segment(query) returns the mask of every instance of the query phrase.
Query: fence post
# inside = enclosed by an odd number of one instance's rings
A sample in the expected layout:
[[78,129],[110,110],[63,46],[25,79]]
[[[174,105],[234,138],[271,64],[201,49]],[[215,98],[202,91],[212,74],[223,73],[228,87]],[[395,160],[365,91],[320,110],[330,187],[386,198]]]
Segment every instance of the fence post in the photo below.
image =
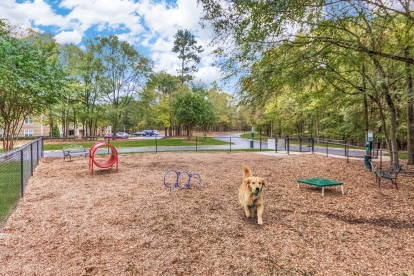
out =
[[299,138],[299,152],[302,152],[302,139],[300,135]]
[[260,141],[260,152],[262,149],[262,137],[261,136],[259,137]]
[[315,141],[313,137],[309,138],[311,139],[312,153],[314,153],[314,145]]
[[20,192],[20,197],[23,197],[24,191],[24,163],[23,161],[24,157],[23,150],[20,150],[20,162],[21,170],[20,175],[21,179]]
[[349,163],[349,147],[346,143],[345,146],[345,152],[347,159],[347,163]]
[[36,165],[40,164],[39,163],[40,156],[39,155],[39,141],[37,141],[36,144],[36,157],[37,157],[36,161]]
[[328,140],[326,140],[326,156],[328,156]]
[[287,136],[286,139],[285,148],[287,144],[287,152],[289,156],[290,150],[290,145],[289,136]]
[[289,137],[290,136],[285,136],[285,151],[287,151],[287,141]]
[[277,153],[278,139],[279,138],[275,137],[275,153]]
[[347,156],[347,142],[348,141],[344,140],[345,144],[345,149],[344,147],[345,152],[345,156]]
[[[107,147],[107,154],[110,154],[110,147]],[[110,142],[110,138],[107,138],[107,143],[109,146]]]
[[230,139],[230,153],[232,149],[231,148],[231,143],[232,145],[231,140],[231,136]]
[[44,146],[44,140],[42,136],[41,142],[41,146],[42,144],[41,149],[42,147],[41,154],[42,159],[44,156],[44,150],[43,152]]
[[33,143],[31,143],[30,146],[31,163],[31,174],[33,177]]
[[157,143],[157,135],[154,135],[155,139],[155,140],[156,154],[158,152]]

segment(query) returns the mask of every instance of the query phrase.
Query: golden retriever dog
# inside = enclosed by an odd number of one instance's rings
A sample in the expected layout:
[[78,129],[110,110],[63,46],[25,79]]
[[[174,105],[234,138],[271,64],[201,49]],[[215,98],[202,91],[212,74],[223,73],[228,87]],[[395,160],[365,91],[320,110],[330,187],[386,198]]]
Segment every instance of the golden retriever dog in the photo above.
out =
[[264,223],[262,218],[264,206],[263,189],[264,185],[265,187],[265,182],[263,178],[259,177],[253,177],[250,168],[245,165],[243,167],[243,181],[239,188],[239,200],[241,205],[243,206],[246,217],[249,218],[249,217],[254,218],[255,211],[257,211],[258,224],[260,225]]

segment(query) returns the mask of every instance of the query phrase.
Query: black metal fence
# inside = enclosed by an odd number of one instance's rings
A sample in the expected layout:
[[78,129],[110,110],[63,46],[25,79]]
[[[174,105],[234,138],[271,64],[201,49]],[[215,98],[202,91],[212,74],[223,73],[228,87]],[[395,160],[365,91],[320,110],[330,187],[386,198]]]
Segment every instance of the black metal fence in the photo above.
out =
[[[310,137],[270,137],[262,136],[251,138],[243,138],[238,136],[224,135],[221,136],[193,137],[192,141],[187,143],[187,145],[179,144],[175,146],[171,143],[165,143],[163,136],[143,137],[137,138],[146,140],[143,146],[127,148],[117,148],[119,153],[148,152],[183,151],[271,151],[290,154],[295,152],[310,153],[315,153],[338,156],[364,158],[365,154],[377,159],[379,153],[379,149],[375,143],[374,148],[367,152],[364,147],[355,145],[355,143],[337,140],[332,140]],[[47,157],[57,157],[62,156],[62,151],[49,152],[45,153]],[[221,144],[216,142],[210,143],[207,140],[221,140]],[[113,143],[109,139],[104,142]],[[98,154],[106,152],[102,149]]]
[[39,138],[21,147],[5,153],[0,154],[0,222],[7,216],[19,200],[24,194],[25,187],[34,170],[39,163],[40,158],[43,157],[43,138]]
[[[185,146],[180,145],[174,146],[170,145],[164,146],[160,136],[156,137],[147,137],[148,142],[147,145],[135,148],[124,149],[120,148],[119,152],[152,152],[175,151],[201,151],[214,150],[235,151],[239,150],[248,151],[270,151],[290,153],[297,152],[321,153],[331,155],[339,155],[351,157],[363,157],[366,153],[363,147],[356,146],[346,143],[341,143],[337,141],[324,140],[310,137],[267,137],[263,136],[253,138],[243,138],[235,136],[193,137],[192,142]],[[221,144],[211,144],[205,143],[206,139],[212,139],[221,141]],[[107,143],[111,143],[112,140],[108,140]]]

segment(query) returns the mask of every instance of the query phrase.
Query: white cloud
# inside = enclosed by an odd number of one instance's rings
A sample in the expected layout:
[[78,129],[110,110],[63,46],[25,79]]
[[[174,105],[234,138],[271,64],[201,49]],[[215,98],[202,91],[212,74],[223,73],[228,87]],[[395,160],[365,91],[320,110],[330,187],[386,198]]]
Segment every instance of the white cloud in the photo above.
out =
[[26,25],[30,26],[32,22],[37,26],[39,25],[46,26],[52,25],[59,26],[64,26],[68,24],[67,20],[62,16],[58,15],[53,11],[49,5],[44,2],[44,0],[35,0],[32,2],[28,1],[21,4],[19,4],[12,0],[2,0],[0,3],[0,18],[5,18],[9,19],[12,24]]
[[154,43],[149,45],[150,46],[152,51],[159,52],[171,52],[174,45],[173,41],[168,41],[159,37]]
[[202,80],[203,83],[209,84],[220,79],[221,78],[221,74],[220,70],[216,67],[210,66],[204,66],[205,67],[201,67],[199,70],[195,75],[196,79],[198,79]]
[[117,29],[121,26],[124,28],[129,30],[134,33],[141,33],[144,29],[140,21],[141,21],[140,17],[134,14],[137,4],[132,1],[110,0],[97,0],[93,1],[73,0],[63,0],[58,7],[71,10],[66,17],[72,22],[78,22],[78,27],[81,31],[85,31],[91,27],[96,26],[101,30],[112,30]]
[[211,37],[211,30],[201,28],[198,23],[202,11],[195,0],[178,0],[173,4],[168,4],[166,0],[159,1],[147,0],[136,1],[132,0],[95,0],[91,1],[79,0],[64,0],[58,1],[36,0],[28,0],[22,3],[17,3],[13,0],[0,0],[0,18],[9,18],[15,24],[25,25],[55,34],[55,39],[60,43],[74,43],[80,45],[86,34],[94,34],[103,36],[109,34],[117,34],[123,40],[134,45],[141,52],[149,52],[155,64],[155,71],[162,70],[175,75],[179,67],[180,61],[172,51],[175,32],[180,29],[187,29],[196,36],[198,42],[205,50],[201,55],[201,61],[197,77],[208,83],[219,79],[220,74],[218,69],[212,66],[211,50],[208,45]]
[[61,44],[73,43],[76,44],[80,43],[82,40],[83,34],[76,30],[72,30],[74,31],[64,31],[55,36],[56,41]]
[[138,7],[138,12],[143,15],[146,25],[150,31],[142,42],[143,46],[151,48],[152,57],[156,65],[155,70],[160,71],[162,70],[175,75],[180,67],[180,61],[177,56],[172,50],[174,43],[174,36],[179,29],[188,29],[191,33],[195,35],[198,44],[204,48],[204,52],[200,53],[201,62],[198,66],[199,70],[195,77],[207,83],[220,80],[220,72],[218,68],[211,66],[213,62],[209,45],[211,37],[211,29],[202,29],[198,23],[202,12],[201,7],[197,6],[196,1],[192,0],[177,0],[176,6],[168,9],[166,3],[161,3],[155,4],[147,0],[143,0]]

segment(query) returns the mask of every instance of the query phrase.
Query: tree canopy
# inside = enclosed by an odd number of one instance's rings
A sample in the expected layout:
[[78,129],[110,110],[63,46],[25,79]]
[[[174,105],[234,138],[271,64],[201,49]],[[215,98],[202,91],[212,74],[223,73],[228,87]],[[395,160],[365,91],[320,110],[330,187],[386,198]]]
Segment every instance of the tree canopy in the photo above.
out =
[[280,113],[271,111],[270,106],[282,109],[285,102],[292,106],[288,109],[296,115],[290,117],[289,126],[296,125],[296,132],[303,135],[307,125],[307,133],[312,133],[312,128],[323,129],[323,135],[340,137],[348,139],[363,131],[367,133],[368,129],[375,129],[385,141],[390,152],[393,163],[398,163],[399,137],[405,137],[410,163],[414,163],[414,123],[412,77],[412,67],[414,60],[414,54],[412,44],[414,39],[412,9],[411,1],[353,1],[349,0],[331,1],[233,1],[199,0],[204,10],[204,22],[212,24],[215,34],[216,53],[228,77],[242,74],[240,80],[242,101],[256,110],[263,108],[270,111],[268,119],[281,120]]
[[0,37],[0,83],[0,105],[1,127],[4,133],[3,146],[4,150],[8,151],[12,149],[18,133],[22,126],[22,122],[30,116],[42,113],[51,105],[56,103],[66,85],[66,74],[62,67],[58,56],[57,45],[53,39],[31,33],[27,37],[19,38],[3,28]]
[[190,31],[186,30],[178,30],[174,37],[174,46],[172,50],[173,52],[178,54],[178,57],[181,61],[181,67],[177,70],[179,74],[179,77],[182,83],[189,81],[193,79],[192,73],[198,71],[196,66],[200,61],[199,53],[203,52],[202,46],[198,46],[196,40],[194,36]]

